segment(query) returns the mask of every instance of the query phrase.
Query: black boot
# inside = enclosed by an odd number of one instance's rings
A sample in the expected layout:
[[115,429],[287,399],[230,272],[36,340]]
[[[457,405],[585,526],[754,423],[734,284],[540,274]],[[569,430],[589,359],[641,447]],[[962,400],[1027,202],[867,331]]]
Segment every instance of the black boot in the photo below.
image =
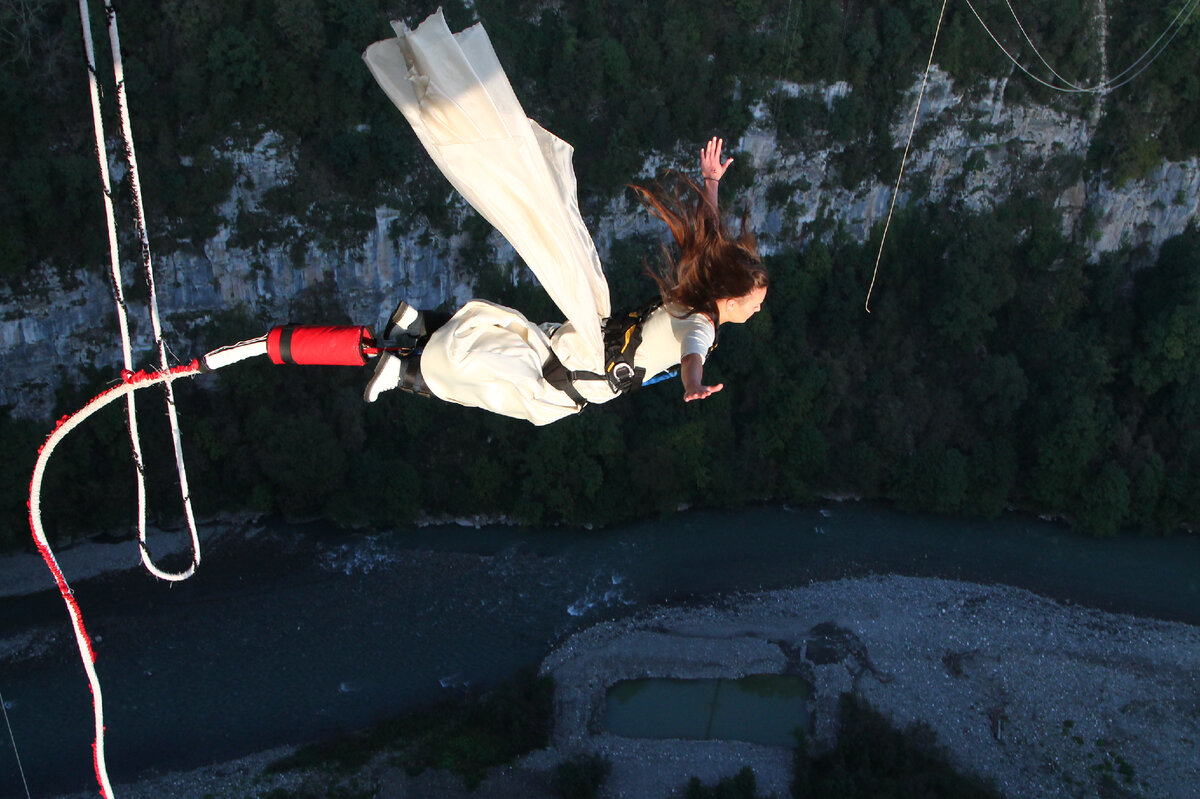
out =
[[432,395],[421,373],[420,365],[421,353],[415,353],[404,358],[398,387],[402,390],[425,397],[431,397]]
[[450,319],[451,314],[435,311],[421,311],[402,300],[391,315],[384,329],[383,337],[385,341],[404,335],[416,340],[418,347],[423,345],[433,333]]
[[385,351],[379,355],[375,370],[364,391],[364,401],[373,403],[381,393],[397,388],[420,396],[431,397],[432,395],[420,372],[420,353],[403,356]]

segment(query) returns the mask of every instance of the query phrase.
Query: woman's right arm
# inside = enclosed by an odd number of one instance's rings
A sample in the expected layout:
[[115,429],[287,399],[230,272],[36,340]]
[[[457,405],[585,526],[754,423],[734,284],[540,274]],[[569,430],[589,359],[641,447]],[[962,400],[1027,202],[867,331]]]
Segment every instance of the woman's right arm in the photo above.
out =
[[722,162],[721,158],[723,143],[723,139],[714,136],[701,151],[700,158],[705,195],[714,211],[719,210],[718,199],[718,188],[720,180],[733,160],[732,157]]

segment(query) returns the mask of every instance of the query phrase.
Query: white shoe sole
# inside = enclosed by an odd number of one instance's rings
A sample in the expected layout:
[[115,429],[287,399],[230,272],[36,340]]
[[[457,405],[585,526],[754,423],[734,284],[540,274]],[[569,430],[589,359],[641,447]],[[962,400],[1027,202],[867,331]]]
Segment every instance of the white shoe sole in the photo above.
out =
[[370,380],[365,387],[363,397],[366,402],[371,403],[375,401],[381,393],[396,388],[399,384],[403,363],[401,358],[389,352],[384,352],[379,357],[379,361]]
[[390,340],[398,334],[416,335],[413,327],[420,321],[420,312],[408,303],[402,300],[393,312],[384,330],[384,340]]

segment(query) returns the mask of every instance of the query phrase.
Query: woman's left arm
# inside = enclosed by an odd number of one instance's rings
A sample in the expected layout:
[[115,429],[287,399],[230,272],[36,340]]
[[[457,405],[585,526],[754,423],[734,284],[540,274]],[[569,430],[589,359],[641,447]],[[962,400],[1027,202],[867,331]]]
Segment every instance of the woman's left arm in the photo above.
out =
[[703,357],[693,352],[683,356],[680,366],[680,374],[685,390],[684,398],[685,402],[706,398],[722,390],[723,384],[712,386],[703,385]]
[[705,195],[714,211],[719,209],[718,200],[718,188],[720,180],[733,160],[732,156],[722,162],[723,139],[714,136],[701,151],[700,155],[701,171],[704,183]]

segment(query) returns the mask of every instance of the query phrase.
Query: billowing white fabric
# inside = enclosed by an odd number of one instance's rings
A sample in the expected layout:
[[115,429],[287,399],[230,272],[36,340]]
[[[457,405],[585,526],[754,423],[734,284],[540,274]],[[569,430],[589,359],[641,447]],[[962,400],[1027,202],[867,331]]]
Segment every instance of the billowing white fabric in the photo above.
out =
[[[551,354],[551,345],[546,333],[518,311],[482,300],[472,300],[462,307],[450,321],[435,332],[426,345],[421,357],[421,374],[434,395],[444,400],[530,421],[536,425],[545,425],[577,412],[577,408],[568,395],[551,386],[543,377],[543,365]],[[607,395],[602,401],[613,397],[605,382],[603,388]]]
[[526,118],[481,24],[452,35],[439,9],[414,30],[394,21],[397,37],[372,44],[363,56],[377,81],[406,118],[438,167],[471,205],[503,234],[525,261],[581,339],[572,356],[580,360],[570,368],[600,371],[604,368],[601,320],[610,314],[609,291],[593,242],[578,210],[571,146]]

